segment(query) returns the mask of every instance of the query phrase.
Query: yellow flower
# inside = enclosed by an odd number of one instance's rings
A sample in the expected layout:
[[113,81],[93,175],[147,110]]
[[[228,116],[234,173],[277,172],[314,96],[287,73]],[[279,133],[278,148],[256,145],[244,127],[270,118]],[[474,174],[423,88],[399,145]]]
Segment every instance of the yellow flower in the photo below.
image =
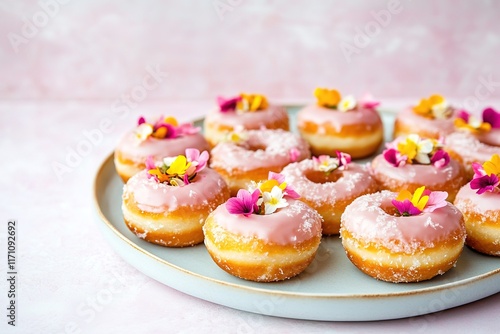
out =
[[260,189],[262,193],[267,192],[271,192],[271,191],[275,186],[279,188],[283,191],[284,191],[287,185],[286,182],[284,182],[280,184],[279,183],[278,181],[274,179],[270,179],[265,181],[259,185],[259,189]]
[[469,116],[469,119],[467,123],[464,119],[459,117],[455,118],[454,123],[455,127],[463,129],[466,129],[473,133],[483,132],[487,132],[491,130],[491,124],[486,122],[482,122],[477,118],[473,116]]
[[405,200],[410,200],[411,203],[422,212],[427,203],[429,199],[429,196],[427,195],[422,196],[425,190],[425,186],[423,186],[415,190],[413,195],[407,190],[406,189],[401,191],[398,195],[396,199],[396,200],[401,202]]
[[241,99],[237,102],[236,109],[239,111],[247,112],[248,111],[252,112],[254,111],[263,110],[267,108],[268,106],[268,102],[266,97],[262,95],[256,94],[241,94]]
[[314,92],[314,96],[317,98],[317,102],[320,106],[332,108],[336,107],[339,103],[341,99],[341,95],[340,94],[337,90],[333,89],[321,88],[316,88]]
[[164,123],[171,124],[171,125],[176,127],[178,126],[178,122],[176,118],[171,116],[166,116],[168,117],[165,117],[163,121]]
[[180,176],[184,175],[191,165],[191,162],[188,162],[185,156],[181,155],[178,155],[172,163],[167,170],[168,175],[180,175]]
[[498,154],[494,154],[490,159],[483,164],[483,168],[486,173],[490,176],[494,174],[495,175],[500,176],[500,157]]
[[429,155],[433,150],[436,145],[436,141],[429,139],[421,139],[418,135],[414,134],[409,134],[405,140],[398,143],[397,148],[401,155],[407,156],[410,163],[413,159],[422,164],[430,164],[430,159]]
[[424,98],[420,100],[419,104],[413,107],[413,111],[418,114],[425,117],[434,118],[445,118],[449,116],[449,107],[447,102],[443,96],[436,94],[432,94],[428,99]]

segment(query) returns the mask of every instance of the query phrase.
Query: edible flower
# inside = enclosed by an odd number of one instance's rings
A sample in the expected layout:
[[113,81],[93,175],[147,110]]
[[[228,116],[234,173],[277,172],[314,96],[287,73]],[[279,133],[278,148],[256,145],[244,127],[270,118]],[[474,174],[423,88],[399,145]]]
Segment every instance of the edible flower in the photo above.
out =
[[446,199],[448,195],[448,192],[438,191],[432,192],[425,189],[425,185],[415,190],[413,194],[406,189],[401,191],[395,199],[390,201],[397,210],[400,216],[413,216],[418,215],[423,212],[432,212],[437,209],[446,206]]
[[356,105],[356,101],[353,95],[349,95],[343,98],[342,98],[337,107],[338,110],[342,112],[347,112],[347,111],[355,109]]
[[241,214],[247,217],[252,214],[267,215],[274,213],[279,209],[288,206],[287,198],[297,199],[301,196],[295,192],[292,187],[285,182],[285,177],[281,174],[270,172],[267,180],[257,183],[253,182],[248,190],[244,189],[239,190],[236,197],[230,198],[225,205],[229,213],[234,214]]
[[364,95],[359,102],[359,105],[363,108],[369,109],[373,109],[378,106],[380,105],[380,101],[375,100],[371,94],[368,93]]
[[420,100],[419,104],[413,107],[413,111],[417,114],[428,118],[435,119],[435,118],[442,119],[450,118],[453,112],[453,108],[449,105],[446,99],[442,96],[438,94],[433,94],[428,98],[424,98]]
[[239,144],[248,139],[248,135],[245,131],[245,129],[241,126],[236,126],[233,131],[226,131],[222,139],[223,142],[231,142],[237,144]]
[[300,157],[300,152],[297,148],[293,147],[294,148],[291,148],[289,152],[290,160],[292,162],[297,162],[299,157]]
[[443,146],[442,143],[434,139],[424,139],[416,134],[410,134],[405,137],[397,139],[391,143],[387,144],[383,154],[384,159],[391,165],[394,167],[401,167],[407,164],[418,164],[429,165],[431,164],[437,168],[442,168],[448,165],[450,161],[450,158],[447,152],[443,150]]
[[477,163],[473,163],[472,167],[475,173],[473,179],[470,183],[471,189],[476,190],[477,188],[477,194],[482,194],[486,192],[500,192],[500,157],[498,154],[494,154],[489,160],[482,164]]
[[476,134],[478,133],[490,131],[493,128],[500,128],[500,113],[492,108],[485,108],[482,113],[482,118],[480,119],[474,116],[470,113],[464,110],[460,110],[457,114],[457,116],[454,121],[455,126],[460,129],[464,129]]
[[314,96],[316,97],[318,105],[329,108],[336,108],[340,101],[341,101],[341,97],[340,93],[336,90],[334,89],[320,88],[316,88],[314,92]]
[[251,194],[248,190],[240,189],[237,194],[237,196],[229,199],[225,204],[227,209],[229,213],[234,214],[242,214],[246,217],[252,214],[258,210],[257,202],[259,198],[260,194],[259,190],[254,190]]
[[337,157],[333,157],[326,155],[321,155],[317,157],[312,157],[315,164],[315,169],[319,171],[324,172],[328,175],[332,172],[337,169],[344,170],[342,169],[347,169],[347,165],[352,161],[351,157],[349,154],[338,151],[336,151]]
[[228,98],[221,97],[217,97],[217,103],[219,107],[220,112],[224,112],[235,111],[239,113],[252,112],[263,110],[268,108],[268,103],[267,99],[264,95],[256,94],[247,94],[243,93],[234,97]]
[[166,117],[160,117],[156,122],[152,123],[148,123],[142,115],[138,120],[138,125],[134,132],[139,144],[144,141],[151,137],[158,139],[169,139],[176,138],[182,136],[194,134],[200,131],[200,128],[194,127],[191,123],[187,123],[179,124],[176,118],[170,116]]
[[209,156],[208,152],[204,151],[200,154],[199,150],[195,149],[186,149],[186,154],[175,157],[166,157],[158,164],[155,163],[152,156],[149,156],[146,161],[146,168],[148,172],[148,178],[152,178],[159,183],[165,183],[172,186],[183,186],[191,183],[199,171],[203,170],[206,166]]

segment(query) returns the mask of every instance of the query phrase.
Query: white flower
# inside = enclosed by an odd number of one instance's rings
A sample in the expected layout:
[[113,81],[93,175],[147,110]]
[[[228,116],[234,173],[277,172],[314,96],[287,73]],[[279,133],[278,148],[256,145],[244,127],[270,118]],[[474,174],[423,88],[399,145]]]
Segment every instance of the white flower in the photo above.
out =
[[353,95],[348,95],[341,99],[341,100],[337,106],[337,109],[342,112],[346,112],[355,108],[356,106],[356,101]]
[[327,173],[331,172],[339,167],[339,163],[337,158],[333,158],[329,156],[325,155],[322,155],[318,157],[313,157],[313,159],[316,165],[317,170]]
[[153,128],[150,124],[144,123],[143,123],[137,127],[134,132],[137,139],[141,142],[147,139],[153,132]]
[[263,192],[261,197],[256,204],[260,206],[264,202],[264,214],[268,215],[274,213],[277,209],[282,208],[288,206],[287,200],[283,198],[284,194],[282,190],[277,186],[274,186],[270,192]]
[[444,98],[443,101],[439,103],[432,105],[431,109],[434,116],[435,117],[439,119],[444,119],[449,117],[452,110],[447,102]]
[[417,152],[416,151],[416,155],[414,159],[418,162],[422,164],[430,164],[430,160],[429,156],[432,151],[433,151],[434,147],[434,141],[430,139],[424,139],[422,140],[419,136],[415,134],[412,134],[407,137],[407,141],[411,141],[415,143]]

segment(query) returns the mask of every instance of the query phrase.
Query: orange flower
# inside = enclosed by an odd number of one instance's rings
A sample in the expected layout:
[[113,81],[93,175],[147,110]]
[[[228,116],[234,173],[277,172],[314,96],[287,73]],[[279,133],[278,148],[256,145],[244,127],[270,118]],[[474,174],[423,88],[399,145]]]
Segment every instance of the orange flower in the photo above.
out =
[[338,105],[341,100],[341,95],[338,91],[334,89],[320,88],[316,88],[314,92],[314,95],[317,99],[317,103],[321,106],[330,108],[334,108]]

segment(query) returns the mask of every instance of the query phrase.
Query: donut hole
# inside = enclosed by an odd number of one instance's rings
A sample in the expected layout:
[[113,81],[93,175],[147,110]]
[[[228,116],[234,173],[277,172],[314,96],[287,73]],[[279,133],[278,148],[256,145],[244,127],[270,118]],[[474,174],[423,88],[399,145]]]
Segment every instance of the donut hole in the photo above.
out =
[[264,144],[260,143],[250,143],[247,148],[247,150],[251,151],[266,150],[266,146]]
[[310,181],[314,183],[322,184],[331,182],[335,182],[340,179],[343,175],[343,171],[339,170],[336,170],[328,174],[322,171],[310,170],[311,171],[306,171],[304,174],[306,178]]
[[382,204],[380,208],[386,213],[389,215],[394,216],[400,216],[399,211],[393,205],[389,204]]

